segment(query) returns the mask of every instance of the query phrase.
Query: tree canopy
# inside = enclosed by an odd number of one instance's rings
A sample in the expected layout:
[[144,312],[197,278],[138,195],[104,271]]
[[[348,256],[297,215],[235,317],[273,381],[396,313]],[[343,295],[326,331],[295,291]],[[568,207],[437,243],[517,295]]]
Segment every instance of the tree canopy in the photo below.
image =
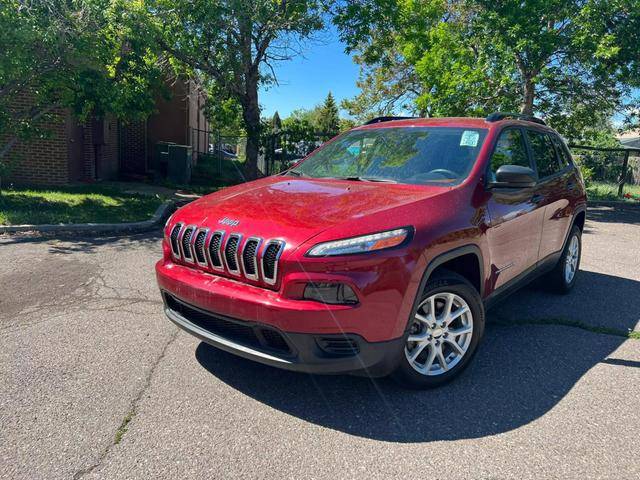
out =
[[362,67],[361,95],[345,104],[352,114],[363,116],[368,112],[387,113],[400,109],[412,111],[425,116],[482,115],[498,110],[542,114],[559,127],[578,131],[593,122],[595,116],[627,115],[639,101],[632,90],[640,85],[640,2],[636,0],[460,0],[356,0],[338,4],[335,20],[343,39]]
[[250,178],[256,178],[261,124],[258,93],[259,87],[276,81],[273,67],[274,63],[288,59],[297,52],[301,41],[306,39],[323,26],[322,5],[318,0],[277,1],[273,0],[194,0],[187,2],[180,0],[146,0],[143,7],[146,17],[144,24],[149,25],[160,46],[174,59],[174,65],[200,77],[203,81],[212,83],[218,96],[215,100],[237,102],[241,110],[243,123],[247,138],[245,173]]

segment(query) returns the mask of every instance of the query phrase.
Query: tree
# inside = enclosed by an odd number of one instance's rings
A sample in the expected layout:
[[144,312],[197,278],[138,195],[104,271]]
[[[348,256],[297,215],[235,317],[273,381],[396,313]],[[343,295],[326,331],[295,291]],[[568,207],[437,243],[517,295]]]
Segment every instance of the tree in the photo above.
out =
[[331,138],[339,133],[340,129],[340,121],[338,108],[331,92],[329,92],[323,104],[320,108],[318,112],[317,126],[319,131],[328,138]]
[[162,84],[162,72],[158,61],[142,38],[135,34],[126,20],[130,12],[126,0],[35,0],[27,2],[16,0],[0,0],[0,51],[9,53],[0,57],[0,171],[6,169],[12,150],[19,141],[46,134],[46,120],[56,109],[69,108],[82,119],[91,114],[113,113],[122,118],[137,118],[145,116],[154,109],[154,96]]
[[408,108],[425,116],[436,115],[485,114],[494,110],[520,111],[525,114],[540,113],[552,121],[579,111],[583,127],[589,124],[593,113],[625,113],[636,100],[632,89],[640,85],[640,56],[636,53],[640,40],[640,11],[638,0],[459,0],[455,1],[433,0],[356,0],[342,3],[337,8],[335,20],[350,51],[358,53],[357,60],[362,66],[362,80],[370,84],[355,101],[352,110],[394,110],[408,104]]
[[271,120],[271,128],[272,132],[277,133],[281,131],[282,127],[282,122],[280,118],[279,113],[276,111],[273,116]]
[[258,93],[260,86],[274,82],[275,76],[272,66],[274,62],[290,59],[296,52],[300,42],[308,38],[323,25],[321,1],[317,0],[276,1],[272,0],[194,0],[187,2],[180,0],[149,0],[143,4],[148,19],[142,23],[152,25],[153,33],[164,50],[176,60],[175,66],[200,75],[203,80],[213,82],[224,97],[236,100],[241,107],[243,123],[247,138],[245,171],[248,178],[256,178],[261,127]]

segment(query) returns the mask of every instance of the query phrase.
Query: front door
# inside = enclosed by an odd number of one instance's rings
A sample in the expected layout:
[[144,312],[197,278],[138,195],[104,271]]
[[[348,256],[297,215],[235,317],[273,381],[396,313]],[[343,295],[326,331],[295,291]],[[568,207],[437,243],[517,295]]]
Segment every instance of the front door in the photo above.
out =
[[[526,188],[492,188],[489,192],[488,209],[490,220],[487,236],[491,259],[491,285],[493,290],[502,286],[535,265],[538,259],[538,250],[540,244],[544,210],[539,203],[540,199],[535,186]],[[503,165],[518,165],[534,168],[528,154],[523,130],[518,127],[509,127],[501,132],[490,160],[487,174],[490,181],[494,180],[497,169]]]

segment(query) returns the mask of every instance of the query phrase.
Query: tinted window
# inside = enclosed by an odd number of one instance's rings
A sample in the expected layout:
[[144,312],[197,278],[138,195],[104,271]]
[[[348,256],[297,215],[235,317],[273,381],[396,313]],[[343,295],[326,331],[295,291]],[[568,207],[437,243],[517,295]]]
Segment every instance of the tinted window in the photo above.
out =
[[535,162],[536,162],[539,178],[543,178],[551,175],[561,170],[560,164],[556,155],[556,152],[549,135],[543,133],[532,131],[528,131],[528,135],[530,140],[531,145]]
[[298,173],[308,177],[355,178],[374,180],[388,180],[402,183],[421,184],[432,182],[451,184],[456,183],[466,178],[476,160],[487,133],[486,129],[442,127],[413,127],[411,128],[386,128],[355,130],[348,132],[322,147],[295,168]]
[[502,132],[499,137],[493,154],[491,158],[490,167],[490,181],[495,181],[495,175],[499,167],[506,165],[516,165],[530,167],[530,163],[527,155],[523,136],[521,130],[517,129],[509,129]]
[[557,151],[558,151],[561,168],[571,165],[572,161],[571,160],[570,155],[566,147],[560,138],[554,135],[551,136],[553,142],[556,147]]

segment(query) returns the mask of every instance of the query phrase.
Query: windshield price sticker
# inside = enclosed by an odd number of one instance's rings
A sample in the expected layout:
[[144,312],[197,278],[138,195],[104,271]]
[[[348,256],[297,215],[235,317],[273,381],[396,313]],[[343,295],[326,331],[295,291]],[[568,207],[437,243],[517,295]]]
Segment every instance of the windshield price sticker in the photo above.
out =
[[465,130],[462,134],[460,142],[460,146],[476,147],[478,143],[479,139],[479,132],[473,131]]

